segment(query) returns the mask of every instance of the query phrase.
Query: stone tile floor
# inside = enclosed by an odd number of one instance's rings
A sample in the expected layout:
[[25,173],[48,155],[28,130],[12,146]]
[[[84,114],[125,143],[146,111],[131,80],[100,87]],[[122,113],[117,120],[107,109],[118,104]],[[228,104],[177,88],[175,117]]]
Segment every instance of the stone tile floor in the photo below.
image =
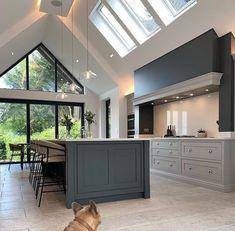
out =
[[[187,184],[155,176],[151,176],[151,199],[141,199],[99,204],[98,205],[102,218],[102,223],[98,230],[101,231],[193,231],[205,230],[218,231],[230,231],[235,230],[235,193],[226,193],[218,192]],[[0,165],[0,231],[63,231],[64,227],[74,218],[71,210],[65,208],[65,197],[63,193],[48,193],[44,195],[41,208],[38,208],[32,187],[28,181],[28,174],[27,170],[21,171],[19,165],[12,166],[11,171],[8,171],[6,165]]]

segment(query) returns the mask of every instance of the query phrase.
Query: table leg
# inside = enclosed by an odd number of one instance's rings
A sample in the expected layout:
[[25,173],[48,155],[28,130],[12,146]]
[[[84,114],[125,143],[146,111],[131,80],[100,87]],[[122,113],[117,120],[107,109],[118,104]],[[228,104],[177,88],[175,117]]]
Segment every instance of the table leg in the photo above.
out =
[[21,164],[20,162],[21,166],[22,171],[23,170],[23,166],[24,156],[24,151],[22,149],[21,154]]

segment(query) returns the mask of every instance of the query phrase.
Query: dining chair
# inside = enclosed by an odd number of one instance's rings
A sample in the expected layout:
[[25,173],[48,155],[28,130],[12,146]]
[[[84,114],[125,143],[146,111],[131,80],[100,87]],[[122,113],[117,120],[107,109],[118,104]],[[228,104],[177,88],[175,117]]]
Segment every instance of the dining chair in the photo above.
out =
[[20,144],[12,144],[10,143],[9,145],[11,153],[10,161],[8,169],[9,171],[13,160],[13,157],[18,157],[16,156],[22,157],[20,156],[24,155],[24,146],[23,146]]

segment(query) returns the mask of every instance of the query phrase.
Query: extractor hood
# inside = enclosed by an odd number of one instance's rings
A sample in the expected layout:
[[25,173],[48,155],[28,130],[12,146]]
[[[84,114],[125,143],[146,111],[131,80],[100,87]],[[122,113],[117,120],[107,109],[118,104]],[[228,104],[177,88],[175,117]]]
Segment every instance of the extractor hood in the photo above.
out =
[[173,101],[180,100],[191,97],[206,94],[217,91],[219,90],[220,80],[223,74],[224,73],[213,72],[211,72],[204,75],[197,77],[172,85],[166,87],[158,90],[150,94],[135,98],[134,99],[134,105],[138,105],[147,103],[151,103],[155,105],[172,102]]

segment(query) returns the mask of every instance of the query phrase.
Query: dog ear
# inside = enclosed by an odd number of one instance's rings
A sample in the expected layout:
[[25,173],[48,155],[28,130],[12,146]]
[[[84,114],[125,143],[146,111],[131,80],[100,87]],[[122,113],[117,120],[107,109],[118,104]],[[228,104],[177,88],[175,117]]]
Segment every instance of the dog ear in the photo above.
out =
[[98,214],[97,208],[95,202],[94,201],[91,201],[89,202],[90,206],[89,211],[90,209],[90,212],[94,215],[92,216],[97,216]]
[[82,206],[78,203],[77,202],[73,202],[72,204],[72,208],[74,212],[74,214],[75,214],[83,208],[83,206]]

